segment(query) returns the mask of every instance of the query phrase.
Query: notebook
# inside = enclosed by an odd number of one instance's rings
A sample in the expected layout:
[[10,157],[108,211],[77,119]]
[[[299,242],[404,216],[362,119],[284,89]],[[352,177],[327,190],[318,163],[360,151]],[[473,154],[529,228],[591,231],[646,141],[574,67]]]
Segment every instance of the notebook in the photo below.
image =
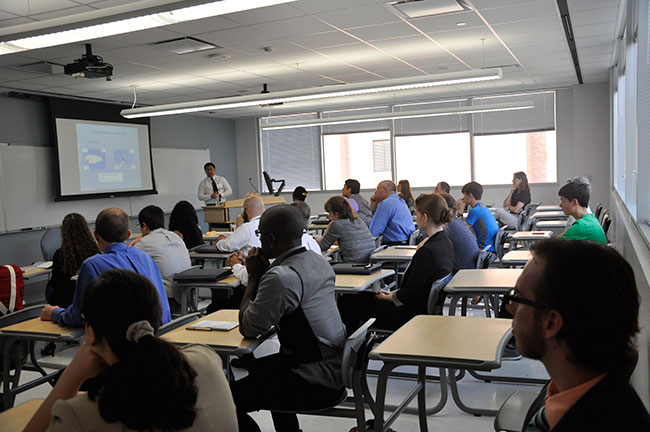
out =
[[201,321],[190,325],[185,328],[191,330],[216,331],[227,331],[231,330],[235,328],[239,325],[237,322],[223,321],[211,321],[207,320],[205,321]]
[[232,270],[229,268],[191,268],[173,275],[173,280],[177,282],[187,283],[190,282],[216,282],[232,274]]
[[378,271],[381,269],[381,264],[366,264],[344,263],[339,263],[331,265],[336,274],[356,274],[369,275]]

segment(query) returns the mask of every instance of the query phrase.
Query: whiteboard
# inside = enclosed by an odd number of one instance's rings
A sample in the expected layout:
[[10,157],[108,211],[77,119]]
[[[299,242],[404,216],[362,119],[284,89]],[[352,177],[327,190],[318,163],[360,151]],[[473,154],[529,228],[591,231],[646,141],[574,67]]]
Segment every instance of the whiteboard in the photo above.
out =
[[198,183],[205,177],[203,169],[204,164],[211,159],[209,149],[184,149],[152,148],[155,183],[158,195],[151,195],[135,196],[131,197],[133,215],[137,215],[141,209],[149,205],[156,205],[169,213],[178,201],[184,200],[189,201],[197,210],[204,204],[197,199]]
[[60,225],[63,218],[67,213],[76,212],[81,214],[89,221],[94,221],[99,212],[108,207],[119,207],[134,217],[145,205],[154,204],[159,206],[168,213],[177,201],[183,199],[188,200],[198,208],[202,205],[196,195],[198,184],[203,176],[202,166],[209,159],[209,150],[153,148],[154,174],[159,194],[128,197],[105,198],[55,202],[56,190],[56,156],[54,147],[46,147],[11,145],[0,145],[0,231],[4,232]]

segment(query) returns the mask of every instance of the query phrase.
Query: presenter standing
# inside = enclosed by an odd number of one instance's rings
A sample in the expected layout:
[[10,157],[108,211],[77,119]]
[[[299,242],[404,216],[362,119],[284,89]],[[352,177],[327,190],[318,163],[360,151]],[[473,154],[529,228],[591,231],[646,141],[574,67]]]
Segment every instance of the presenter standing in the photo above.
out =
[[215,165],[211,162],[209,162],[204,165],[204,170],[207,177],[200,182],[198,189],[198,199],[205,202],[205,205],[209,206],[218,204],[226,197],[232,195],[232,190],[226,178],[215,174]]

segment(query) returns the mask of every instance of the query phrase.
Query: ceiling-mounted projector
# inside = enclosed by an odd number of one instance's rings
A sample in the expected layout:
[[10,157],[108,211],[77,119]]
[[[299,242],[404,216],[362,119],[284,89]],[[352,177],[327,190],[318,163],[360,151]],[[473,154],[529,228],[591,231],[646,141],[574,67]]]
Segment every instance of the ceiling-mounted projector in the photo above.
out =
[[64,66],[64,73],[72,76],[76,78],[81,77],[94,79],[95,78],[106,78],[107,81],[111,81],[113,72],[113,66],[108,63],[104,63],[102,57],[92,54],[91,44],[85,44],[86,49],[86,53],[72,63],[68,64]]

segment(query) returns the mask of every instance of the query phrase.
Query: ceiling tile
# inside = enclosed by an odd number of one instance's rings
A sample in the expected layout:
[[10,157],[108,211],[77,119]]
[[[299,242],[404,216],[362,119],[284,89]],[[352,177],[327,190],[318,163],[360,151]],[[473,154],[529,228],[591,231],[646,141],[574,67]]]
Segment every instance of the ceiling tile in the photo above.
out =
[[162,69],[141,63],[131,62],[127,62],[114,65],[114,75],[129,76],[150,73],[158,72]]
[[355,0],[352,2],[349,0],[329,0],[325,1],[319,0],[302,0],[291,4],[296,8],[306,13],[314,14],[329,11],[337,11],[347,9],[361,5],[371,5],[376,4],[376,0]]
[[608,7],[613,7],[618,5],[619,1],[617,0],[572,0],[568,2],[568,4],[570,13],[573,14],[574,12],[587,10],[598,9]]
[[576,38],[598,36],[605,35],[612,39],[615,29],[615,21],[609,21],[611,22],[577,26],[573,26],[574,32]]
[[407,24],[401,21],[391,23],[367,26],[345,30],[349,33],[365,41],[374,41],[387,39],[400,38],[408,36],[418,36],[421,34]]
[[548,0],[530,1],[524,3],[516,4],[504,7],[497,7],[479,11],[487,21],[492,25],[503,23],[519,21],[525,16],[527,20],[531,17],[541,18],[554,17],[558,16],[556,6]]
[[62,9],[59,9],[44,13],[31,15],[30,18],[34,19],[38,21],[44,21],[50,19],[68,16],[84,12],[95,11],[96,9],[90,7],[84,6],[76,6]]
[[333,30],[330,26],[311,16],[306,16],[304,17],[294,18],[255,25],[251,26],[252,28],[272,36],[275,38],[286,38],[306,34],[319,33]]
[[558,32],[524,34],[521,35],[505,36],[501,38],[510,49],[521,47],[540,46],[554,46],[561,45],[568,46],[566,42],[566,38],[563,32],[556,31]]
[[1,22],[0,23],[0,27],[3,28],[7,28],[18,25],[31,23],[35,22],[35,20],[27,18],[21,17],[17,17],[19,18],[8,19]]
[[173,31],[188,36],[193,36],[220,30],[224,30],[241,26],[241,24],[237,23],[222,16],[217,16],[208,18],[186,22],[165,26],[165,30]]
[[523,35],[533,33],[546,33],[564,31],[558,17],[546,17],[548,18],[534,19],[494,25],[493,28],[500,37],[519,35]]
[[598,35],[600,36],[584,37],[576,37],[576,45],[579,50],[586,47],[597,46],[609,43],[614,44],[612,35]]
[[[425,17],[409,20],[409,22],[425,33],[433,33],[449,31],[455,31],[461,29],[466,29],[474,27],[482,27],[485,25],[475,12],[471,11],[463,12]],[[456,24],[459,22],[466,22],[465,26],[459,28]]]
[[183,37],[184,35],[169,30],[166,28],[157,28],[112,36],[117,41],[121,41],[126,42],[130,45],[141,45],[164,41]]
[[131,61],[145,64],[146,60],[161,57],[168,57],[170,53],[150,48],[139,46],[135,46],[119,48],[111,50],[107,50],[96,54],[100,54],[106,62],[114,64]]
[[618,10],[618,6],[612,6],[598,9],[594,9],[582,11],[570,12],[571,19],[573,27],[578,26],[616,21]]
[[243,25],[250,25],[282,20],[289,18],[304,16],[306,13],[293,7],[289,4],[281,4],[275,6],[259,8],[230,14],[226,15],[227,18]]
[[0,4],[0,10],[11,13],[16,15],[25,16],[50,12],[55,10],[69,8],[77,6],[79,5],[69,0],[58,0],[36,1],[14,0],[3,0]]
[[324,13],[317,15],[318,18],[337,27],[345,29],[363,26],[400,21],[402,21],[381,4],[376,4],[371,6],[365,6],[352,9]]
[[262,32],[249,27],[237,27],[230,29],[201,34],[200,40],[201,39],[214,44],[226,47],[256,43],[270,39],[268,35]]
[[[13,19],[18,17],[17,15],[2,11],[1,9],[0,12],[0,27],[4,27],[3,20]],[[0,5],[0,9],[2,6],[3,5]]]
[[[256,56],[263,57],[271,61],[278,55],[289,53],[301,50],[301,48],[290,42],[284,39],[270,39],[272,40],[267,40],[262,43],[257,43],[238,45],[236,49],[241,52],[244,52],[252,56]],[[264,47],[270,47],[271,52],[264,51]]]
[[342,32],[338,31],[331,31],[327,32],[289,38],[289,41],[304,47],[313,49],[357,43],[357,40]]

